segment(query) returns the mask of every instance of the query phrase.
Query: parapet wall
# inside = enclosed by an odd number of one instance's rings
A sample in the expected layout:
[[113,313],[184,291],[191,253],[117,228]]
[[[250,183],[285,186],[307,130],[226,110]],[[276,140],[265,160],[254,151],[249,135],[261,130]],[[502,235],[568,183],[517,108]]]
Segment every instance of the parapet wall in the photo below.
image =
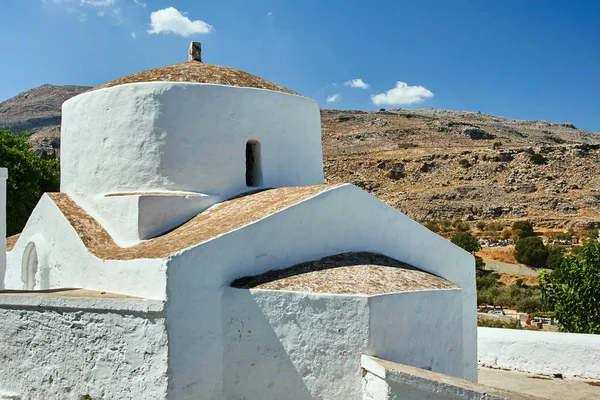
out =
[[130,299],[80,298],[68,297],[0,294],[0,301],[0,361],[0,398],[24,399],[165,399],[167,392],[167,339],[162,302]]
[[574,377],[594,379],[600,379],[600,335],[576,334],[567,333],[486,328],[480,327],[478,331],[478,365],[494,368],[508,369],[539,374],[560,374],[564,377]]
[[363,355],[361,359],[361,363],[363,370],[363,400],[420,400],[424,399],[437,400],[463,399],[478,400],[533,400],[539,398],[532,396],[508,391],[475,383],[458,378],[418,368]]

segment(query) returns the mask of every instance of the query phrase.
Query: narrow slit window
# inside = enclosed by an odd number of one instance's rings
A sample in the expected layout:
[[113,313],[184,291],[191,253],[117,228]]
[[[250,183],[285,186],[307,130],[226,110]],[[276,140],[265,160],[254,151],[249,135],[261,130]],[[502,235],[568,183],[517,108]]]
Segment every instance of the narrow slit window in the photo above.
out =
[[261,165],[260,146],[260,142],[253,140],[251,140],[246,143],[246,186],[251,187],[260,186],[262,183],[262,170]]

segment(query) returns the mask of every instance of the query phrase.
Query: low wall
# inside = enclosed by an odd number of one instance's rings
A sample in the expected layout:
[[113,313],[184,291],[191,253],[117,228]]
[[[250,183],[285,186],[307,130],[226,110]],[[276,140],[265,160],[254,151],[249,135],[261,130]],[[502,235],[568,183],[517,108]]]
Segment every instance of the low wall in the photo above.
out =
[[361,362],[363,370],[363,400],[420,400],[424,399],[435,400],[467,399],[476,400],[531,400],[539,398],[527,395],[508,391],[475,383],[458,378],[418,368],[362,355]]
[[63,297],[40,295],[22,295],[0,294],[0,399],[165,399],[167,394],[167,362],[168,358],[167,339],[162,302],[149,300]]
[[600,335],[575,334],[567,333],[487,328],[479,327],[478,332],[478,359],[479,365],[493,368],[509,369],[538,374],[561,374],[565,377],[575,377],[595,379],[600,379]]

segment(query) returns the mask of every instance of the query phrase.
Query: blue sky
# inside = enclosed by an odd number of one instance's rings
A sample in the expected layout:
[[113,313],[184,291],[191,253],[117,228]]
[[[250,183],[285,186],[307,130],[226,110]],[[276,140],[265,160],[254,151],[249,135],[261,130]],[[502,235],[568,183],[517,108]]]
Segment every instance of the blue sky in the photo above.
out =
[[412,0],[408,1],[268,0],[2,0],[0,7],[0,101],[43,83],[95,85],[135,72],[186,60],[190,40],[202,41],[204,61],[239,68],[273,81],[315,99],[321,107],[375,110],[382,108],[433,108],[476,111],[513,118],[571,122],[583,129],[600,131],[600,2],[593,0],[564,1],[552,0]]

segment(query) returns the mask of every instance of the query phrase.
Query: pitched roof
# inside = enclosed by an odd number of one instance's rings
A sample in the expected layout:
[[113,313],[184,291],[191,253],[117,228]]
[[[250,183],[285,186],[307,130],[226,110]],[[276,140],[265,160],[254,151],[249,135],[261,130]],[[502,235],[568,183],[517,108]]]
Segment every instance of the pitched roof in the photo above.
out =
[[334,187],[330,185],[316,185],[303,187],[291,187],[272,189],[235,198],[216,205],[199,214],[180,226],[165,234],[139,243],[131,247],[123,248],[118,246],[106,230],[91,216],[81,208],[66,193],[47,193],[75,230],[88,250],[98,258],[107,259],[129,260],[134,259],[164,258],[182,250],[206,241],[242,227]]
[[229,67],[193,61],[186,62],[162,67],[136,73],[120,78],[90,89],[90,91],[129,83],[150,82],[174,82],[207,83],[243,87],[257,88],[297,95],[299,94],[279,85],[244,71]]
[[292,291],[337,294],[358,294],[373,295],[421,290],[452,289],[459,288],[454,283],[391,258],[380,254],[365,252],[351,252],[326,257],[313,261],[302,263],[288,268],[277,270],[272,270],[259,275],[241,278],[234,281],[231,285],[237,288]]

